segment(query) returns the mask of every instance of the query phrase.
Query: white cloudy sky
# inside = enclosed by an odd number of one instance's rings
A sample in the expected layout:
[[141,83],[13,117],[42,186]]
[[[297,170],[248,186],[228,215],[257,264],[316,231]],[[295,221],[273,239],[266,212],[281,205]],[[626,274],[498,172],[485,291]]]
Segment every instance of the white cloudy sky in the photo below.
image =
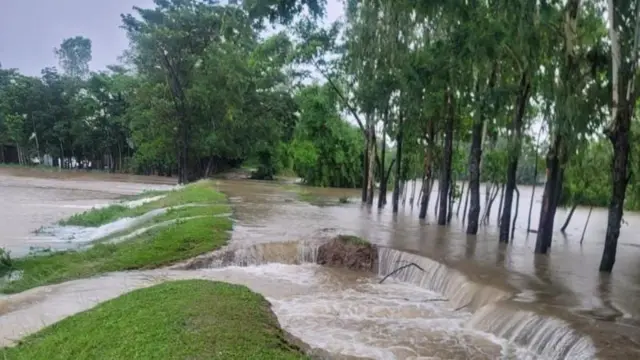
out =
[[[58,66],[53,51],[65,38],[81,35],[92,39],[93,59],[90,65],[92,70],[103,70],[107,65],[116,63],[123,50],[127,48],[128,44],[124,31],[120,27],[120,14],[130,12],[133,6],[148,7],[153,4],[153,0],[2,0],[3,9],[0,13],[0,62],[3,68],[17,68],[22,72],[29,75],[38,75],[43,67]],[[343,14],[342,0],[328,0],[326,22],[333,21]]]

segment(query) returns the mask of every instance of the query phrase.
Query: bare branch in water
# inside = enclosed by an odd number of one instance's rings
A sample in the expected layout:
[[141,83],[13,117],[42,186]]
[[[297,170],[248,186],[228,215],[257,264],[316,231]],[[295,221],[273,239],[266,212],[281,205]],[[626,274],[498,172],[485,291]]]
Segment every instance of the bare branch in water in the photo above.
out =
[[471,304],[471,301],[470,301],[464,305],[461,306],[455,309],[454,310],[454,311],[458,311],[463,309],[467,307]]
[[404,269],[409,267],[413,266],[424,272],[425,271],[423,268],[416,264],[412,262],[411,262],[396,269],[390,273],[388,274],[379,282],[380,284],[384,282],[387,278]]

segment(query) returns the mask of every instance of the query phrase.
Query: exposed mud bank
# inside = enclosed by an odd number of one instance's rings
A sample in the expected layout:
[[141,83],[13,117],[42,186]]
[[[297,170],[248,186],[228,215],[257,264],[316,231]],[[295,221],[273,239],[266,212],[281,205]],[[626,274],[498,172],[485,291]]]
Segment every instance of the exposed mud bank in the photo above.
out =
[[377,272],[378,264],[378,250],[376,246],[355,236],[339,235],[318,248],[317,264],[332,267],[341,267],[356,271],[366,271]]

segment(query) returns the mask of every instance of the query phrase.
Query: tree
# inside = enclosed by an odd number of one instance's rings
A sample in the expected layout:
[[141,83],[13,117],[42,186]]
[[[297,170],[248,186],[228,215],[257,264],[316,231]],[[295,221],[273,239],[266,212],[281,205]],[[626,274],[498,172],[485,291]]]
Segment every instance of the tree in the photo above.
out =
[[73,78],[86,78],[89,73],[89,63],[92,59],[92,43],[90,39],[80,36],[75,36],[77,37],[67,38],[61,43],[60,47],[55,49],[54,51],[59,60],[60,65],[67,75]]
[[639,53],[640,31],[640,1],[622,0],[609,0],[607,7],[609,34],[609,40],[611,44],[611,108],[610,121],[605,130],[613,148],[612,165],[612,192],[609,208],[607,229],[603,254],[599,269],[602,272],[611,272],[614,266],[627,186],[631,176],[629,169],[629,161],[631,130],[631,122],[638,97],[637,77]]

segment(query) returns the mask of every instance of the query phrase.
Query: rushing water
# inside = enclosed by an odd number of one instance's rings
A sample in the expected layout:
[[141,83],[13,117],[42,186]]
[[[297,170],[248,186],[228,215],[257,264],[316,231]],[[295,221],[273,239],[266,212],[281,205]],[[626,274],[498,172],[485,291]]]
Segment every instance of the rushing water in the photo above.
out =
[[[478,236],[465,236],[461,219],[454,218],[450,227],[440,227],[429,224],[433,216],[433,201],[427,222],[417,220],[417,209],[406,205],[398,215],[361,206],[356,198],[351,204],[338,205],[338,196],[358,197],[358,193],[350,190],[318,189],[313,191],[324,203],[324,207],[296,201],[295,187],[249,181],[225,181],[219,183],[220,189],[228,194],[233,204],[235,225],[231,243],[224,251],[200,257],[170,269],[129,273],[118,273],[36,289],[0,299],[0,345],[7,344],[46,325],[128,291],[170,279],[201,278],[242,283],[267,296],[284,328],[311,346],[323,348],[334,355],[354,356],[379,359],[409,359],[428,358],[451,359],[544,359],[637,358],[640,345],[638,322],[640,315],[640,242],[633,237],[632,229],[640,225],[640,219],[634,214],[624,215],[628,225],[622,230],[619,255],[613,275],[605,276],[597,273],[606,220],[604,211],[594,210],[583,245],[578,244],[587,211],[577,210],[566,237],[556,234],[550,256],[533,256],[534,235],[526,236],[530,188],[522,188],[514,242],[508,247],[498,245],[495,225],[497,200],[489,223]],[[106,189],[138,185],[120,183],[76,182],[0,177],[0,198],[7,214],[13,214],[13,221],[0,226],[15,226],[10,234],[20,234],[69,214],[64,205],[76,205],[75,188],[82,188],[82,206],[114,198]],[[354,233],[380,245],[378,274],[364,274],[314,265],[318,244],[338,233]],[[19,223],[18,215],[28,218],[49,211],[43,206],[37,211],[24,207],[25,198],[34,203],[45,203],[47,198],[56,198],[57,211],[36,226],[30,218]],[[16,183],[29,186],[47,186],[49,193],[31,196],[17,190]],[[0,243],[21,247],[30,237],[6,236],[4,230],[0,235]],[[378,284],[381,277],[406,263],[416,263],[385,282]],[[540,207],[535,204],[532,224],[536,224]],[[561,225],[565,212],[559,211],[557,228]]]

